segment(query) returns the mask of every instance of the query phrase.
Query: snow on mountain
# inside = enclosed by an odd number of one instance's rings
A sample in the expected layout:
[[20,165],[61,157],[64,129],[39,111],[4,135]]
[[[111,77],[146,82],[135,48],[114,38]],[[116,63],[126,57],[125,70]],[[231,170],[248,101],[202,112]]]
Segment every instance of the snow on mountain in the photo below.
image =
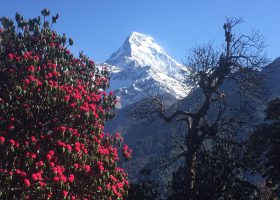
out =
[[122,105],[127,105],[131,103],[144,98],[150,95],[158,95],[156,94],[168,95],[177,99],[181,99],[187,96],[189,89],[185,80],[185,76],[188,72],[186,68],[168,55],[163,48],[156,43],[152,37],[135,32],[133,32],[125,41],[122,46],[114,53],[111,56],[106,62],[108,65],[111,72],[111,80],[110,89],[115,91],[118,96],[120,96]]

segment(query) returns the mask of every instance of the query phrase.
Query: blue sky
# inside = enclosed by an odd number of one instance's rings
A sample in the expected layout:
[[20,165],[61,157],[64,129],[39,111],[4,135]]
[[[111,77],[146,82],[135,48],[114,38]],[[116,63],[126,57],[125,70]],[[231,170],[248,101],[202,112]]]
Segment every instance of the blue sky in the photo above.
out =
[[246,22],[238,27],[238,31],[244,33],[248,33],[252,27],[259,30],[265,38],[267,46],[266,49],[267,54],[272,60],[280,56],[280,28],[279,24],[280,16],[280,0],[176,0],[82,0],[78,1],[70,0],[1,0],[0,15],[12,17],[18,11],[28,18],[37,16],[43,8],[49,8],[53,14],[59,13],[60,18],[55,28],[58,32],[71,36],[74,40],[73,52],[76,53],[82,50],[93,59],[97,61],[105,61],[115,51],[120,47],[127,36],[134,31],[150,35],[172,56],[179,61],[184,60],[188,50],[196,45],[204,44],[212,40],[217,46],[223,42],[223,31],[222,27],[226,16],[231,17],[243,17]]

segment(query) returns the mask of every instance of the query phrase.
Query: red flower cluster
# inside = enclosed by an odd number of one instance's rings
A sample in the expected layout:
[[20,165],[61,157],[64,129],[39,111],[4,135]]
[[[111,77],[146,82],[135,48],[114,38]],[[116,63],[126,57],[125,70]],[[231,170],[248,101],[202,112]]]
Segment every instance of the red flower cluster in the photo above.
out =
[[[119,159],[117,144],[123,140],[118,133],[115,137],[104,133],[104,124],[106,120],[113,116],[116,99],[112,93],[108,95],[104,92],[109,84],[108,74],[107,70],[99,70],[92,61],[82,54],[79,58],[75,58],[68,49],[64,37],[59,35],[45,24],[41,25],[35,20],[22,26],[22,24],[16,29],[11,27],[3,26],[0,33],[1,46],[0,57],[5,59],[0,60],[0,75],[7,74],[8,81],[3,83],[0,89],[0,183],[1,198],[11,199],[14,195],[28,199],[123,199],[128,191],[129,185],[125,171],[116,166]],[[131,158],[131,150],[125,145],[123,151],[126,158]],[[25,36],[21,37],[24,31]]]
[[127,159],[131,159],[132,149],[129,148],[128,145],[124,145],[123,149],[123,153],[124,155]]

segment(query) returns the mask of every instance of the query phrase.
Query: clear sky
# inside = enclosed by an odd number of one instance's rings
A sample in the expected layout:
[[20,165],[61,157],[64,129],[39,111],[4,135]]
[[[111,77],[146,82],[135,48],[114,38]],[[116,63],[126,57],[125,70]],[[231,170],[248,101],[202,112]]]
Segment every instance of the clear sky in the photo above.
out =
[[259,30],[265,38],[267,46],[266,51],[269,58],[274,59],[280,56],[280,0],[174,0],[66,0],[0,0],[0,15],[12,17],[18,11],[28,18],[37,16],[43,8],[47,8],[54,14],[59,13],[60,18],[55,28],[58,32],[71,36],[74,40],[74,45],[73,52],[76,53],[82,50],[93,59],[97,61],[105,61],[115,51],[120,47],[125,39],[133,30],[142,33],[152,36],[170,55],[179,61],[184,60],[188,50],[196,45],[202,44],[212,41],[218,46],[223,40],[223,31],[222,27],[226,16],[231,17],[243,17],[246,22],[239,27],[238,31],[248,33],[252,27]]

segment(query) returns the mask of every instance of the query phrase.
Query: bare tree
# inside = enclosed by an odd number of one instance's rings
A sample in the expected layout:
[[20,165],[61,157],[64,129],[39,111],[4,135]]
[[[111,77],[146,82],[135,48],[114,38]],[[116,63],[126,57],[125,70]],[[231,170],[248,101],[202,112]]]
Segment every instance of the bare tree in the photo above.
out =
[[[194,109],[193,106],[180,108],[171,113],[167,110],[163,100],[159,97],[154,97],[142,101],[134,110],[134,115],[138,118],[149,118],[153,119],[159,117],[167,122],[180,121],[186,124],[186,129],[184,139],[184,146],[179,146],[183,152],[175,158],[184,157],[186,169],[186,195],[185,199],[192,199],[191,195],[194,182],[195,155],[206,139],[212,136],[216,123],[208,119],[209,110],[211,106],[217,103],[223,104],[226,95],[220,89],[221,85],[227,80],[236,80],[242,89],[246,91],[250,89],[250,82],[257,82],[249,75],[266,64],[267,60],[263,54],[264,44],[263,39],[259,33],[253,30],[250,35],[243,35],[235,34],[233,30],[243,20],[238,18],[227,19],[223,27],[225,35],[225,41],[220,51],[215,50],[211,44],[203,47],[198,47],[194,49],[188,58],[186,65],[189,69],[190,73],[185,76],[194,89],[200,88],[203,96],[202,101],[197,103]],[[220,117],[223,110],[223,105],[217,111],[217,116],[216,121]],[[256,92],[256,87],[254,87],[253,92]],[[242,74],[246,74],[244,77]]]

